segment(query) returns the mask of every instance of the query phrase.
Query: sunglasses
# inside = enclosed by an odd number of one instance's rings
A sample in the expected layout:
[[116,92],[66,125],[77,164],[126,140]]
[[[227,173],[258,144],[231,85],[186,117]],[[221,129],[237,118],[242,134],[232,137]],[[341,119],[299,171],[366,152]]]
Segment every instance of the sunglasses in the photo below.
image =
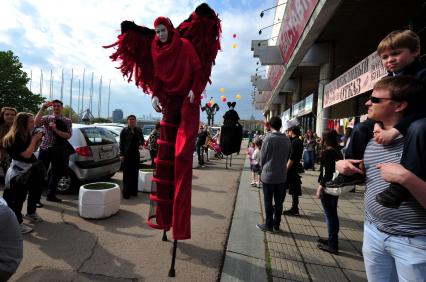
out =
[[380,103],[385,100],[393,100],[393,98],[382,98],[371,96],[370,95],[369,101],[370,99],[371,103],[377,104]]

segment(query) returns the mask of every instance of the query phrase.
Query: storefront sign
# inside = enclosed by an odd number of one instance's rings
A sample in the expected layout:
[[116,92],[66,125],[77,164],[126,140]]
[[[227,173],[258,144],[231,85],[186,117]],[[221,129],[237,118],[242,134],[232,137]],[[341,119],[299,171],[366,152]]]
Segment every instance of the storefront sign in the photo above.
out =
[[291,112],[291,108],[288,109],[282,113],[282,114],[281,118],[283,123],[289,120],[290,120]]
[[371,90],[376,82],[388,74],[382,63],[376,51],[343,74],[325,86],[324,89],[323,109]]
[[281,31],[279,37],[279,45],[280,51],[285,65],[289,60],[302,34],[304,29],[312,14],[314,9],[319,1],[317,0],[289,0],[286,9],[283,22],[281,27]]
[[293,111],[292,118],[302,116],[308,114],[312,112],[313,104],[313,94],[312,94],[307,97],[299,102],[293,105]]
[[268,74],[267,76],[272,90],[274,90],[278,84],[280,79],[282,76],[284,72],[284,66],[280,65],[271,65],[268,70]]

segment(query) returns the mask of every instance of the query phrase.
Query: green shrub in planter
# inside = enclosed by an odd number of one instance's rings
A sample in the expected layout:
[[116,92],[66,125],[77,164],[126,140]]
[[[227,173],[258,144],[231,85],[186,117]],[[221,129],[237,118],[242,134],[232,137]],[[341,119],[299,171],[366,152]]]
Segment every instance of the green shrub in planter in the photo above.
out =
[[100,182],[96,183],[92,183],[84,185],[82,186],[86,189],[91,190],[101,190],[110,189],[116,187],[116,185],[115,183],[103,182]]

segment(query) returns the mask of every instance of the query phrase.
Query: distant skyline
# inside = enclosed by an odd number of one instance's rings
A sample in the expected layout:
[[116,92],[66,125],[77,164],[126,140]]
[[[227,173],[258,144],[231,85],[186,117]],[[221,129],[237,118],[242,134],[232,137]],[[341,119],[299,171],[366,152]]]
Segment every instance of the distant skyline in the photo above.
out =
[[[51,71],[53,75],[53,98],[60,98],[62,69],[64,73],[63,100],[65,105],[70,105],[70,94],[73,109],[77,112],[79,91],[84,94],[83,107],[81,111],[89,107],[92,72],[93,76],[92,114],[98,116],[99,91],[101,89],[102,117],[111,116],[113,109],[122,109],[124,116],[134,114],[139,117],[150,114],[154,117],[161,117],[151,107],[150,98],[121,76],[120,71],[116,69],[117,63],[110,62],[111,49],[105,50],[101,46],[113,43],[119,33],[121,20],[134,20],[136,24],[145,25],[151,28],[155,18],[162,15],[170,18],[175,26],[187,18],[194,9],[203,2],[187,0],[167,1],[146,0],[137,2],[109,0],[101,1],[61,1],[61,6],[52,0],[26,1],[3,0],[0,21],[0,51],[11,50],[20,60],[29,77],[32,73],[31,90],[35,93],[40,93],[40,74],[43,70],[42,94],[49,99]],[[206,87],[207,99],[201,100],[204,105],[211,96],[221,108],[215,117],[218,122],[229,107],[219,99],[221,95],[225,95],[228,101],[236,101],[235,95],[240,94],[241,98],[236,107],[241,119],[250,119],[252,115],[257,119],[262,119],[262,112],[253,108],[251,101],[252,86],[249,78],[259,66],[250,49],[251,39],[266,39],[270,37],[270,30],[265,30],[261,38],[258,34],[259,29],[270,24],[274,11],[265,13],[265,17],[260,18],[259,14],[261,10],[274,6],[276,1],[223,0],[206,2],[218,13],[222,21],[222,51],[218,54],[211,78],[212,84]],[[108,87],[111,78],[111,94],[108,114]],[[206,112],[201,112],[201,120],[206,120]],[[224,88],[224,93],[220,93],[220,88]],[[83,70],[85,73],[83,86]],[[71,76],[73,86],[71,91]],[[102,85],[99,84],[102,76]]]

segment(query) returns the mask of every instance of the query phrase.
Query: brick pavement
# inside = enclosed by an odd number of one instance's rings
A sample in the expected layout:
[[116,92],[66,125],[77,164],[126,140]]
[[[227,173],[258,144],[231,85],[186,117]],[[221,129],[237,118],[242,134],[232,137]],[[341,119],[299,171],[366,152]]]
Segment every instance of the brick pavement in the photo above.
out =
[[[364,266],[362,254],[363,218],[363,197],[364,187],[357,186],[356,193],[348,193],[339,197],[338,212],[340,221],[339,244],[339,255],[333,255],[322,251],[317,248],[317,237],[327,237],[327,230],[320,200],[315,198],[315,190],[317,186],[318,172],[308,171],[302,175],[303,194],[300,199],[300,216],[286,216],[282,218],[281,231],[273,234],[265,233],[265,238],[267,251],[266,263],[268,272],[273,281],[367,281]],[[291,207],[291,197],[287,195],[284,205],[284,210]],[[259,188],[259,196],[263,212],[263,193]]]

